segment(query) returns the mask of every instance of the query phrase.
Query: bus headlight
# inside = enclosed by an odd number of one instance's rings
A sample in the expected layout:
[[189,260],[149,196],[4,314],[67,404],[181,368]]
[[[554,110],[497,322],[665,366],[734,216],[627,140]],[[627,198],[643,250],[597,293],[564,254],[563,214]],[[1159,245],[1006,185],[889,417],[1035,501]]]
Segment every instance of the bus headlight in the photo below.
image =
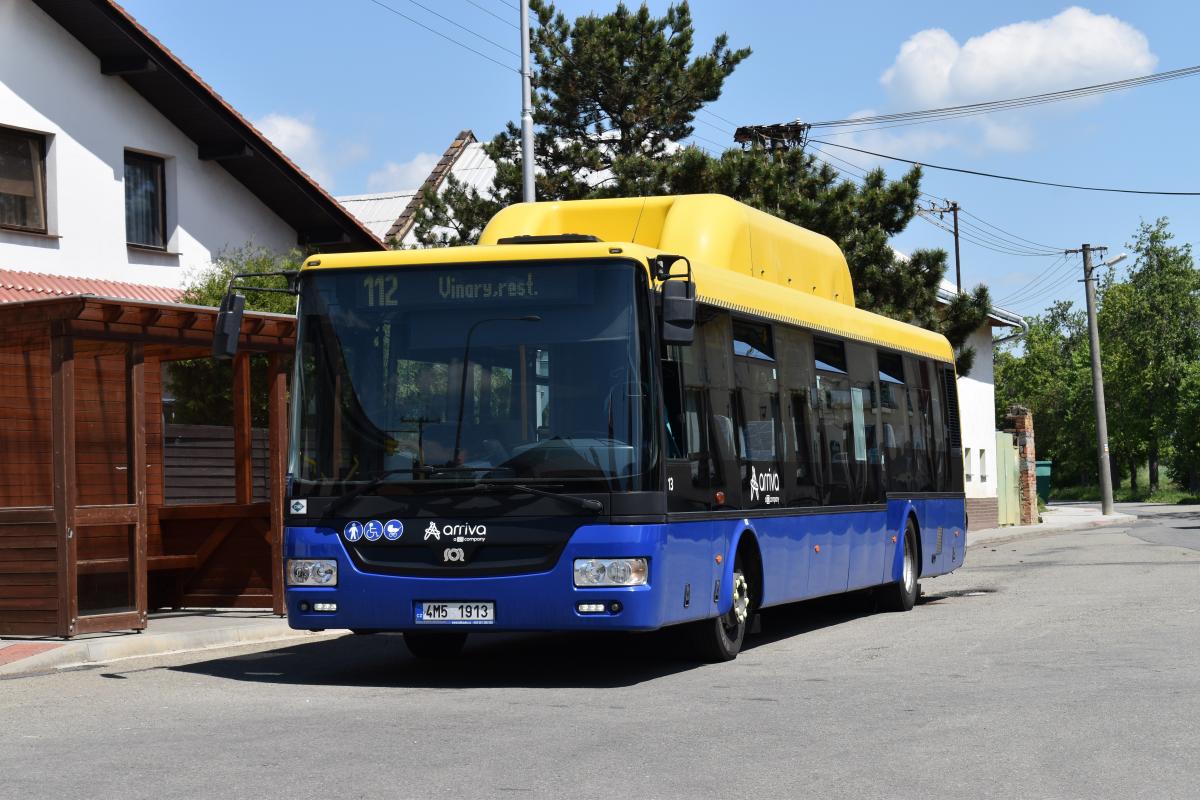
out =
[[337,582],[337,561],[330,559],[312,559],[298,560],[288,559],[286,567],[287,584],[293,586],[335,586]]
[[611,586],[633,586],[646,584],[648,577],[648,560],[644,558],[619,558],[617,559],[575,559],[574,564],[574,584],[578,587]]

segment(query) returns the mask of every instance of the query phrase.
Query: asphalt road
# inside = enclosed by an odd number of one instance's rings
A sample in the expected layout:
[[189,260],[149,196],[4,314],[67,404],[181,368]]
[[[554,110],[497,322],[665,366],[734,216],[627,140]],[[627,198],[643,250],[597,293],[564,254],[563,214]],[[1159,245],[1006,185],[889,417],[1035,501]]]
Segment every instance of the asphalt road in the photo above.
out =
[[872,613],[861,598],[802,604],[766,614],[763,632],[730,664],[697,666],[676,658],[671,636],[482,638],[448,666],[416,663],[392,636],[345,637],[276,650],[254,649],[152,661],[135,660],[89,670],[0,681],[0,798],[465,798],[518,797],[647,798],[1196,798],[1200,778],[1200,510],[1151,516],[1127,528],[1060,534],[969,550],[967,566],[952,576],[923,582],[924,602],[908,614]]

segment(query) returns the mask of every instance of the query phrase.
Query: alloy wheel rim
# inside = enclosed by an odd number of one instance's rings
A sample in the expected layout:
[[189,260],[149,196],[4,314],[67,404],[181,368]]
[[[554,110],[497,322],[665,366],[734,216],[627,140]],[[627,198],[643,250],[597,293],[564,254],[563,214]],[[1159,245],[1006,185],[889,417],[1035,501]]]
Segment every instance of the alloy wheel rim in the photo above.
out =
[[903,567],[903,578],[905,591],[911,593],[913,587],[914,575],[914,571],[913,557],[911,549],[908,545],[910,538],[906,536],[906,543]]
[[732,622],[736,625],[744,624],[748,618],[749,604],[749,592],[748,583],[742,573],[736,573],[734,578],[733,591],[733,601],[731,610]]

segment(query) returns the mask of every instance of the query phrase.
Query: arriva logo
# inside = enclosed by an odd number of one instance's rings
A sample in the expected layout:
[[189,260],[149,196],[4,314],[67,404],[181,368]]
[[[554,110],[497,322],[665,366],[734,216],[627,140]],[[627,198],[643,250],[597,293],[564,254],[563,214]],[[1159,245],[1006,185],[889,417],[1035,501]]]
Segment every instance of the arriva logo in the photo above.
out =
[[427,541],[432,538],[440,542],[443,536],[452,541],[459,542],[484,542],[487,534],[486,525],[482,524],[475,525],[469,524],[447,524],[440,526],[432,520],[424,531],[424,540]]
[[[750,502],[757,502],[761,493],[780,492],[780,479],[778,474],[772,471],[765,471],[759,474],[752,465],[750,485]],[[773,497],[768,494],[763,502],[768,505],[778,503],[780,499],[777,495]]]

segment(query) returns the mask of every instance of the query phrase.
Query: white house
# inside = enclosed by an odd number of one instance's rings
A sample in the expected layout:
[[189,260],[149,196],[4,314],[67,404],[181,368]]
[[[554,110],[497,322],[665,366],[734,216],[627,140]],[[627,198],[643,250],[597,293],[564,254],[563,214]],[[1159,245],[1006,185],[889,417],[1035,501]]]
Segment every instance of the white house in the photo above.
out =
[[382,243],[121,8],[107,0],[0,0],[0,268],[53,276],[74,276],[168,287],[181,287],[189,270],[207,264],[222,251],[251,244],[284,251],[297,246],[324,251],[381,249]]
[[407,187],[388,192],[338,197],[339,202],[379,238],[402,247],[414,247],[419,245],[415,234],[416,216],[425,190],[430,189],[439,193],[444,190],[448,177],[452,176],[461,183],[482,192],[490,190],[496,171],[495,165],[471,130],[464,130],[458,134],[421,185],[415,188]]
[[[1021,316],[1013,312],[993,306],[986,321],[968,338],[966,345],[974,349],[976,356],[970,373],[957,379],[964,465],[965,489],[970,527],[976,530],[997,527],[998,513],[996,439],[996,421],[993,343],[1028,331],[1028,325]],[[949,303],[956,293],[955,285],[944,280],[938,292],[939,303]]]

